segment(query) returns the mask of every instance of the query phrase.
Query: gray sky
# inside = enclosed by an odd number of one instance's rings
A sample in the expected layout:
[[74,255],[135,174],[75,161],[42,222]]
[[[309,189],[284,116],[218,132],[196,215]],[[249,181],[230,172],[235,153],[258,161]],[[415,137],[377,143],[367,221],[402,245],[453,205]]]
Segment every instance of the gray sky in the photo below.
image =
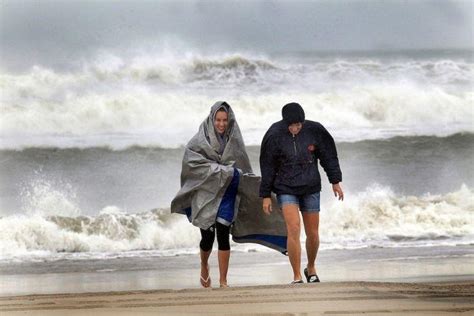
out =
[[[177,49],[194,49],[202,51],[224,51],[279,52],[323,50],[376,50],[473,48],[473,1],[418,1],[414,0],[398,1],[244,1],[81,1],[42,1],[2,0],[1,5],[1,36],[2,66],[37,63],[44,64],[67,63],[68,58],[76,58],[102,50],[120,51],[133,47],[158,47],[166,42]],[[173,43],[180,43],[176,48]]]

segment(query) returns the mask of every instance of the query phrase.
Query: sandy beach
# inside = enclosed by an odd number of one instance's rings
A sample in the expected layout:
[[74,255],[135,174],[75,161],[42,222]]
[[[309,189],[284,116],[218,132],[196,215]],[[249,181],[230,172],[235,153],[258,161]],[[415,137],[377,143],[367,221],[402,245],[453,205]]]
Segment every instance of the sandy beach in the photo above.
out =
[[316,284],[288,285],[291,275],[287,257],[275,252],[268,253],[256,252],[233,254],[229,274],[230,289],[218,289],[218,268],[215,256],[211,257],[211,275],[213,283],[211,289],[199,288],[199,265],[196,255],[165,257],[119,258],[107,260],[65,260],[49,262],[19,263],[15,265],[0,265],[0,315],[212,315],[361,315],[474,315],[474,281],[472,248],[460,247],[431,247],[388,249],[370,249],[322,251],[318,260],[318,270],[322,283]]
[[3,315],[155,315],[264,315],[270,314],[285,315],[386,315],[472,315],[474,311],[474,282],[416,283],[352,282],[331,282],[314,285],[308,284],[295,286],[287,285],[277,285],[229,288],[225,289],[196,289],[92,293],[18,296],[0,298],[0,310]]
[[[131,315],[474,315],[474,79],[473,0],[382,1],[192,0],[157,1],[139,0],[106,1],[74,0],[0,0],[0,315],[114,316]],[[273,193],[316,193],[321,180],[319,235],[316,272],[322,283],[289,285],[294,277],[288,256],[261,245],[241,242],[269,234],[280,240],[284,232],[273,222],[281,210],[275,202],[271,216],[248,221],[245,228],[268,227],[264,233],[249,230],[250,237],[230,241],[231,256],[225,282],[231,287],[220,289],[219,248],[217,237],[208,262],[212,288],[201,288],[201,229],[210,228],[223,203],[231,168],[242,174],[266,175],[265,165],[274,165]],[[229,201],[229,221],[245,218],[245,209],[262,215],[262,203],[245,208],[245,193],[269,193],[240,180],[236,198]],[[305,111],[296,120],[305,128],[298,136],[286,131],[281,108],[296,101]],[[315,245],[305,244],[308,226],[301,222],[301,270],[312,264]],[[234,115],[226,115],[209,115],[212,105],[221,100],[229,104]],[[283,141],[262,141],[277,121]],[[199,139],[204,150],[195,149],[193,137],[200,130],[211,136]],[[343,202],[334,197],[333,184],[342,180]],[[174,213],[190,208],[197,218]],[[188,161],[191,149],[204,157]],[[240,225],[235,224],[230,232],[237,238]],[[171,203],[186,190],[182,203]],[[275,151],[273,164],[264,155]]]

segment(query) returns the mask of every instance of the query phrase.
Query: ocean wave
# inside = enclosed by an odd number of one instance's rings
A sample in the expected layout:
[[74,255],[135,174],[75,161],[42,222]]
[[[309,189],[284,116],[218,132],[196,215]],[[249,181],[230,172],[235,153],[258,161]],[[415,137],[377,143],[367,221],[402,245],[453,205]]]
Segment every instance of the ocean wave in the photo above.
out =
[[[102,257],[123,252],[150,250],[159,255],[174,254],[197,247],[200,237],[199,230],[191,225],[183,215],[170,214],[169,209],[158,209],[132,214],[128,214],[113,206],[108,206],[95,216],[73,216],[47,214],[42,211],[37,214],[7,216],[0,219],[0,251],[2,260],[12,260],[16,258],[42,257],[46,258],[60,254],[88,253],[88,257]],[[472,244],[474,240],[474,191],[464,184],[459,190],[441,195],[405,196],[396,195],[389,188],[375,185],[353,196],[348,194],[345,203],[336,202],[324,206],[324,210],[321,214],[321,249],[372,247],[394,247],[408,245],[443,245]],[[50,200],[52,209],[55,201]]]
[[191,228],[185,218],[180,216],[171,216],[168,210],[155,210],[137,214],[125,214],[121,212],[103,212],[95,217],[85,216],[70,217],[60,216],[11,216],[0,219],[2,230],[0,234],[2,259],[13,257],[43,254],[47,256],[56,253],[79,253],[88,252],[101,254],[135,250],[161,250],[185,248],[195,246],[199,236],[199,230]]
[[211,106],[218,99],[225,99],[233,106],[248,145],[259,144],[265,131],[271,123],[280,119],[281,105],[296,100],[304,106],[308,118],[322,123],[341,141],[349,141],[415,135],[432,135],[443,136],[459,132],[473,132],[474,115],[472,111],[474,96],[472,89],[474,64],[466,61],[445,59],[429,60],[382,61],[374,59],[281,59],[245,54],[225,54],[213,56],[202,56],[194,54],[149,56],[138,55],[127,58],[105,53],[74,71],[60,72],[37,65],[24,74],[0,73],[0,87],[2,91],[0,98],[0,149],[19,149],[29,147],[79,147],[108,146],[118,149],[135,145],[142,146],[177,147],[184,145],[195,132]]
[[166,85],[183,84],[188,84],[198,81],[204,81],[206,85],[213,81],[221,83],[228,82],[237,83],[241,80],[255,79],[259,74],[263,74],[265,71],[279,69],[272,62],[262,58],[245,57],[240,55],[229,55],[207,58],[198,56],[178,58],[171,57],[138,57],[127,60],[111,55],[106,55],[83,65],[81,69],[69,72],[59,72],[38,65],[31,68],[29,72],[22,74],[1,73],[0,78],[3,87],[12,94],[35,97],[40,94],[41,90],[50,88],[50,92],[65,89],[75,90],[93,85],[105,86],[119,83],[128,84],[162,84]]
[[344,59],[337,57],[330,59],[282,59],[234,53],[211,56],[205,56],[194,54],[172,55],[141,55],[125,57],[104,53],[89,61],[83,63],[82,66],[68,72],[60,72],[37,65],[24,74],[0,73],[0,82],[3,88],[10,95],[21,95],[25,97],[36,97],[46,90],[53,94],[64,89],[75,91],[86,88],[134,84],[152,86],[159,84],[161,88],[165,86],[216,87],[239,87],[244,86],[248,89],[262,87],[266,89],[288,87],[295,89],[300,86],[304,88],[327,88],[335,85],[349,87],[355,83],[398,82],[408,82],[433,85],[459,85],[469,88],[473,82],[474,64],[468,61],[451,59],[389,61],[370,58]]
[[190,80],[206,80],[220,82],[226,81],[235,82],[242,80],[249,80],[254,82],[259,76],[263,77],[263,73],[269,71],[276,70],[279,68],[268,60],[250,59],[237,55],[218,60],[198,59],[193,60],[190,64],[192,65],[190,75],[189,73]]
[[244,85],[270,87],[288,86],[295,88],[300,85],[307,87],[328,87],[327,83],[333,82],[339,85],[345,81],[349,86],[355,82],[367,82],[365,83],[404,81],[438,85],[457,85],[470,86],[473,82],[474,64],[466,61],[445,59],[435,60],[412,60],[387,62],[386,60],[360,59],[308,60],[281,60],[264,56],[253,56],[245,54],[226,54],[214,56],[201,56],[192,54],[180,57],[176,56],[159,57],[153,56],[137,56],[129,60],[114,56],[108,56],[84,65],[82,71],[75,74],[85,76],[92,80],[108,81],[115,82],[119,80],[142,82],[157,82],[167,84],[192,84],[202,87],[217,85],[227,86],[232,85],[240,86]]
[[474,193],[472,189],[464,185],[457,191],[438,195],[426,194],[422,196],[398,196],[389,188],[374,184],[363,192],[359,193],[347,202],[341,203],[333,203],[321,216],[326,242],[342,245],[351,244],[356,240],[360,244],[381,246],[386,245],[419,242],[423,244],[428,242],[432,245],[439,244],[470,244],[474,241]]
[[[429,147],[434,147],[438,148],[441,146],[447,147],[447,150],[451,150],[450,146],[456,147],[460,146],[469,150],[474,143],[474,133],[470,132],[457,133],[437,136],[420,135],[414,136],[410,135],[404,136],[398,136],[382,138],[367,139],[344,141],[339,141],[337,146],[351,146],[351,148],[361,146],[364,148],[374,148],[382,146],[391,146],[395,148],[412,144],[418,144]],[[68,145],[64,146],[49,146],[47,141],[42,143],[30,146],[0,149],[3,153],[23,152],[27,155],[32,157],[46,153],[51,154],[61,151],[72,151],[80,150],[81,152],[92,151],[96,151],[104,153],[119,152],[133,153],[146,152],[151,150],[156,151],[170,151],[174,153],[178,152],[180,156],[183,146],[178,146],[175,148],[163,147],[152,142],[147,143],[138,141],[135,143],[123,143],[122,146],[111,146],[105,143],[97,142],[97,146],[82,142],[82,144],[72,142]],[[256,143],[246,145],[247,148],[259,148],[260,144]]]
[[[103,94],[87,94],[70,96],[58,101],[46,101],[40,98],[32,99],[25,103],[2,103],[0,123],[0,149],[19,149],[27,147],[76,147],[109,146],[115,148],[124,148],[134,145],[173,148],[184,145],[194,134],[215,100],[205,95],[176,92],[158,92],[136,88]],[[410,84],[390,85],[377,84],[372,86],[355,86],[348,90],[337,90],[321,93],[297,93],[243,94],[225,99],[232,105],[247,145],[259,144],[264,133],[272,123],[281,119],[281,105],[295,100],[303,105],[308,119],[319,121],[328,128],[338,141],[355,141],[399,136],[422,135],[446,136],[453,133],[474,131],[472,105],[474,98],[474,92],[456,94],[436,88],[424,89]]]

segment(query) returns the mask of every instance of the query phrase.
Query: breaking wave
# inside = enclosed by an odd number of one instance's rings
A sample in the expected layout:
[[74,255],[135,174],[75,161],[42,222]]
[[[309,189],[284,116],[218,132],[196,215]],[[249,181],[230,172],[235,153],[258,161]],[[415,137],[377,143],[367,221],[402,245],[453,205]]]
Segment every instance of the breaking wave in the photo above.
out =
[[308,118],[323,123],[341,141],[354,141],[401,136],[426,135],[446,136],[453,133],[474,131],[473,93],[474,64],[468,61],[447,59],[429,60],[382,61],[374,59],[298,59],[288,60],[239,54],[211,56],[184,55],[136,56],[128,58],[104,54],[73,71],[61,72],[38,66],[23,74],[0,73],[0,113],[0,149],[19,149],[27,147],[82,147],[105,146],[120,148],[136,145],[143,146],[180,147],[192,136],[214,102],[224,99],[233,106],[248,145],[258,145],[264,133],[271,123],[280,119],[281,105],[296,100],[304,106]]
[[2,229],[0,247],[3,259],[20,256],[47,256],[58,253],[80,253],[85,252],[94,253],[98,256],[104,253],[114,253],[135,250],[162,250],[187,248],[195,246],[199,235],[199,230],[191,228],[185,217],[171,216],[167,210],[156,210],[135,214],[126,214],[114,207],[107,207],[98,215],[93,217],[87,216],[68,217],[62,216],[11,216],[0,219]]
[[322,214],[323,230],[322,234],[326,243],[336,247],[344,248],[353,244],[381,247],[396,244],[405,244],[409,245],[421,241],[421,245],[452,244],[470,244],[474,242],[474,193],[472,189],[464,185],[457,191],[445,194],[435,195],[428,194],[421,196],[398,196],[390,188],[373,185],[354,197],[346,203],[334,203]]
[[[174,148],[184,145],[197,130],[215,100],[206,96],[181,93],[158,93],[151,91],[137,91],[127,90],[104,95],[84,95],[67,98],[60,102],[47,102],[37,99],[24,106],[17,104],[6,104],[2,105],[0,148],[5,149],[19,149],[29,147],[56,147],[60,148],[106,146],[114,148],[123,148],[135,145]],[[355,87],[349,90],[318,93],[247,95],[226,99],[233,107],[247,144],[252,145],[259,144],[266,130],[274,122],[280,120],[280,111],[282,104],[297,100],[304,106],[307,118],[321,122],[335,135],[338,141],[354,141],[401,136],[431,135],[442,136],[460,132],[474,132],[472,104],[474,100],[474,93],[452,94],[436,89],[421,90],[411,85],[390,86],[376,85],[368,87]]]
[[182,56],[172,55],[140,55],[127,58],[109,54],[103,54],[88,62],[85,62],[74,71],[60,72],[40,66],[33,66],[30,71],[23,74],[2,73],[0,77],[2,83],[9,91],[34,96],[41,88],[52,84],[51,91],[66,87],[72,89],[92,85],[123,83],[182,85],[201,83],[205,88],[213,83],[220,86],[229,84],[240,86],[248,84],[252,86],[259,85],[267,87],[282,85],[290,85],[294,87],[303,84],[305,88],[309,85],[313,87],[328,87],[327,82],[335,82],[339,84],[346,82],[348,86],[357,82],[381,82],[405,81],[439,85],[472,85],[473,81],[474,64],[470,61],[445,59],[421,60],[396,60],[392,61],[364,58],[300,59],[284,59],[238,54],[228,54],[209,56],[186,54]]
[[[0,251],[2,260],[25,259],[35,257],[47,258],[81,253],[91,257],[103,257],[110,254],[134,251],[146,255],[142,251],[153,251],[160,255],[195,252],[200,238],[199,230],[191,225],[183,215],[170,214],[168,209],[159,209],[133,214],[128,214],[113,206],[105,207],[97,216],[66,215],[58,210],[61,215],[45,214],[43,210],[37,214],[8,216],[0,219]],[[345,203],[336,202],[323,206],[321,217],[321,249],[369,247],[394,247],[410,245],[445,245],[472,244],[474,240],[474,193],[472,189],[464,185],[457,191],[442,195],[402,196],[396,194],[388,188],[375,185],[352,197],[348,194]],[[233,247],[246,249],[244,245],[234,245]],[[51,208],[55,207],[55,200],[51,199]]]

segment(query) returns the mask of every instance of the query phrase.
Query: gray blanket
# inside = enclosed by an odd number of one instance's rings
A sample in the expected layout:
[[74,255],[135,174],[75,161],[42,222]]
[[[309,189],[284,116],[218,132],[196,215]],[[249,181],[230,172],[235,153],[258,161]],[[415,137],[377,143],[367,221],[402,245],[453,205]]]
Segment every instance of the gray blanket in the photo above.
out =
[[[207,229],[215,223],[218,209],[224,194],[234,175],[234,167],[238,170],[240,178],[237,197],[235,201],[234,220],[231,231],[234,242],[253,242],[262,244],[282,252],[286,252],[286,227],[281,212],[275,209],[270,216],[265,215],[262,210],[261,200],[258,195],[260,177],[254,176],[245,148],[242,136],[231,107],[226,102],[217,102],[211,109],[209,116],[200,125],[198,133],[192,138],[186,146],[182,164],[181,183],[181,188],[171,203],[171,212],[187,215],[192,224],[202,229]],[[222,107],[226,107],[228,115],[228,127],[225,135],[226,143],[223,153],[219,155],[220,144],[213,124],[215,113]]]

